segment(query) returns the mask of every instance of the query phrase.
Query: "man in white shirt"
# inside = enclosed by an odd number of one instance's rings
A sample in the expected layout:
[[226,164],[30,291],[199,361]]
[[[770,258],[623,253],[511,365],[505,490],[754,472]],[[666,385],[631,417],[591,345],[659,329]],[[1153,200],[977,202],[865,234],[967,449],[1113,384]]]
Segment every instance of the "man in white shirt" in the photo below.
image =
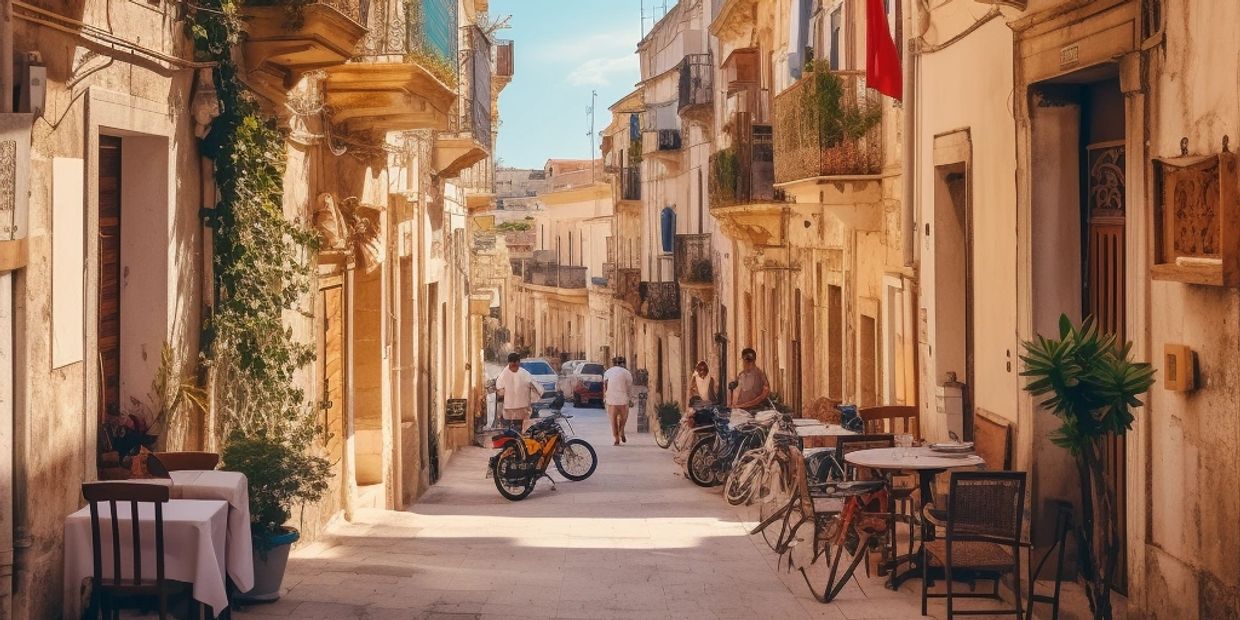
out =
[[520,426],[523,431],[528,426],[531,415],[532,394],[537,394],[540,398],[543,393],[542,387],[529,372],[520,366],[521,356],[515,352],[508,355],[508,365],[499,373],[495,384],[497,396],[503,399],[503,419],[511,426]]
[[633,380],[632,374],[625,368],[626,360],[621,356],[613,359],[613,366],[604,373],[604,401],[610,419],[614,441],[613,445],[618,445],[622,442],[628,442],[624,432],[628,416]]

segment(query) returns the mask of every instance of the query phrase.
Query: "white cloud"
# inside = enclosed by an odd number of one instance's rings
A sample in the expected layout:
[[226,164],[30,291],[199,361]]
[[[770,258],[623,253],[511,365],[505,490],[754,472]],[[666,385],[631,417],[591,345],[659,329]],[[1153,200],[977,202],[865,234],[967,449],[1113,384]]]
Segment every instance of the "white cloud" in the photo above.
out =
[[629,74],[635,78],[638,74],[638,57],[632,53],[621,57],[601,58],[593,58],[581,63],[567,74],[566,80],[569,84],[577,86],[590,85],[605,86],[611,83],[611,79],[618,74]]

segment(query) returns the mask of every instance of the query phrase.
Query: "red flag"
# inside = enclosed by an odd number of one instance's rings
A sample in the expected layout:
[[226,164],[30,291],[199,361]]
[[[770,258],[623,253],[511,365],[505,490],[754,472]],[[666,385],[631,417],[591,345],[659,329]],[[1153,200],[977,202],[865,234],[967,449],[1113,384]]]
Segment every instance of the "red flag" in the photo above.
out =
[[897,100],[902,100],[902,73],[898,53],[887,23],[887,19],[883,0],[867,0],[867,9],[866,74],[867,86],[876,90]]

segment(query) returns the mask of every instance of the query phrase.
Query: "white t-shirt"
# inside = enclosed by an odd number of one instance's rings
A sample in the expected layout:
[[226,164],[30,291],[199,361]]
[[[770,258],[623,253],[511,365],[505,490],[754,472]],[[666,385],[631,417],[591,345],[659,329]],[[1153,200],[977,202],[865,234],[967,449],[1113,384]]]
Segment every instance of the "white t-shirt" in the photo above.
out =
[[620,366],[613,366],[604,373],[605,391],[604,401],[606,405],[628,405],[633,384],[632,374],[627,369]]
[[525,369],[520,367],[514,372],[506,365],[498,375],[495,386],[497,390],[503,390],[503,409],[517,409],[531,407],[532,393],[536,391],[540,396],[542,392],[541,386],[535,381],[533,376]]

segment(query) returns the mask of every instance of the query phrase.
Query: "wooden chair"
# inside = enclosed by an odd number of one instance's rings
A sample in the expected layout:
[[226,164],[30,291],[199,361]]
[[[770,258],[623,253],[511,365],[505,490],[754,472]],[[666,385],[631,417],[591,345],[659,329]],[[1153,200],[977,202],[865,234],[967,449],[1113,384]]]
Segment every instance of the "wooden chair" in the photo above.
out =
[[1011,424],[996,415],[980,409],[975,409],[973,418],[974,426],[974,445],[976,453],[984,459],[986,469],[995,470],[1008,470],[1012,467],[1011,456],[1012,451],[1011,446],[1012,439]]
[[184,452],[158,452],[154,454],[168,471],[197,470],[213,470],[219,465],[220,457],[218,453],[204,452],[182,451]]
[[917,406],[893,405],[861,408],[858,413],[865,425],[865,433],[870,434],[912,434],[915,440],[921,440],[919,425],[919,414]]
[[[955,471],[951,475],[946,522],[938,525],[945,530],[945,537],[924,543],[922,554],[922,614],[926,614],[928,598],[946,598],[948,620],[957,614],[980,615],[1013,614],[1020,620],[1024,614],[1020,585],[1020,552],[1024,513],[1025,472],[1001,471]],[[1015,576],[1015,608],[955,611],[954,598],[999,598],[999,581],[1007,573]],[[994,580],[994,589],[988,593],[954,593],[953,579],[964,575]],[[946,593],[929,594],[931,569],[943,570]]]
[[[198,617],[198,603],[192,598],[192,584],[172,581],[165,578],[163,505],[169,501],[169,487],[155,484],[135,484],[120,482],[97,482],[82,484],[82,493],[89,504],[91,524],[93,573],[91,579],[91,599],[88,613],[91,618],[97,617],[118,619],[123,598],[154,597],[158,599],[159,617],[163,620],[168,617],[168,595],[184,591],[188,602],[189,617]],[[139,508],[143,504],[153,504],[155,522],[154,527],[155,563],[153,579],[143,573],[142,548]],[[122,577],[122,551],[117,507],[118,503],[128,503],[132,528],[132,576]],[[110,518],[112,577],[105,579],[103,575],[103,555],[100,516],[100,504],[106,504]]]

